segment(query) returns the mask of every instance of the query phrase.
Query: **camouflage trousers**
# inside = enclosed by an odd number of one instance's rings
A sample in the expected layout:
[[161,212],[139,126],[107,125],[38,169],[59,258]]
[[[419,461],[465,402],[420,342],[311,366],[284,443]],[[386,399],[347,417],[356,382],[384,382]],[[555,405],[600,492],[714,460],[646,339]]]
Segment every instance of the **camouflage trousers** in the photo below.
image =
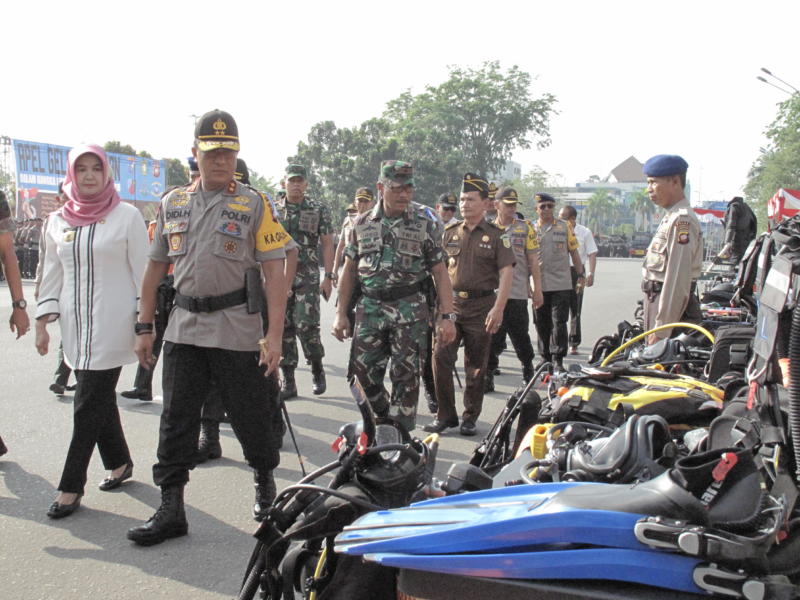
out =
[[296,368],[298,364],[298,350],[296,342],[296,337],[300,339],[304,355],[307,360],[321,359],[325,355],[320,336],[320,295],[318,284],[310,284],[296,290],[287,300],[286,313],[282,344],[282,358],[280,366],[285,367]]
[[[410,430],[414,429],[418,399],[421,358],[427,350],[428,308],[425,302],[398,301],[381,303],[380,310],[366,310],[362,301],[356,311],[356,322],[352,345],[352,372],[360,381],[377,414],[384,416],[387,412]],[[385,375],[390,358],[389,378],[392,384],[392,390],[390,400],[384,384]],[[368,305],[375,300],[364,299]]]

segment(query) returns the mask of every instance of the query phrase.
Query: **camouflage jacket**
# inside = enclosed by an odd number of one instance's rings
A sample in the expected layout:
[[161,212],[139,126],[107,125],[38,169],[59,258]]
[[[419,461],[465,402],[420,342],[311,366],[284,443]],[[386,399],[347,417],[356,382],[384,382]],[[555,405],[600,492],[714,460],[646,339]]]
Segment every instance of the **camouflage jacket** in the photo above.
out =
[[285,200],[277,205],[278,216],[284,228],[299,246],[299,254],[297,272],[294,282],[294,288],[311,283],[319,283],[320,253],[319,247],[321,236],[330,234],[334,231],[331,215],[329,208],[319,201],[305,197],[300,204],[294,204]]

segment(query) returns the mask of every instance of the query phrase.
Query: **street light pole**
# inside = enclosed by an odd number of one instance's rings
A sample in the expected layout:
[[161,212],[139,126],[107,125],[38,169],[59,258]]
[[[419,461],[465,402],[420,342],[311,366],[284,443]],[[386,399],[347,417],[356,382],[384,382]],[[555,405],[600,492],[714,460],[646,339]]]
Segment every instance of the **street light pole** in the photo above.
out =
[[800,91],[796,87],[774,75],[772,72],[767,69],[762,67],[761,70],[763,72],[785,85],[792,89],[796,93],[800,93]]
[[756,79],[781,91],[791,96],[794,95],[793,92],[791,92],[769,81],[763,77],[761,76],[757,76]]

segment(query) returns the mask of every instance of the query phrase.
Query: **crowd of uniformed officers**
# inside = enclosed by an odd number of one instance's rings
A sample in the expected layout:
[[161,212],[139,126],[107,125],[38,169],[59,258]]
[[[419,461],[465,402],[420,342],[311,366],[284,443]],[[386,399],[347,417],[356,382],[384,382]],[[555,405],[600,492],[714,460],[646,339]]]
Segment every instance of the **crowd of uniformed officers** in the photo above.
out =
[[[162,491],[162,504],[148,521],[128,531],[128,538],[141,545],[155,544],[189,531],[182,498],[195,463],[220,456],[218,422],[228,418],[255,475],[254,518],[262,519],[276,494],[274,476],[285,427],[280,403],[299,395],[293,372],[298,365],[297,337],[312,371],[314,395],[325,393],[326,384],[319,321],[320,296],[327,302],[338,288],[332,334],[340,341],[351,338],[349,373],[360,381],[376,414],[395,418],[409,429],[415,428],[421,376],[433,420],[422,428],[437,433],[457,426],[462,435],[475,435],[486,391],[492,392],[500,355],[509,336],[525,382],[534,375],[534,347],[530,336],[528,304],[532,305],[541,358],[561,370],[570,344],[567,327],[573,295],[595,279],[585,269],[571,222],[555,217],[556,199],[544,192],[534,195],[537,217],[527,221],[518,211],[520,199],[512,187],[497,188],[476,172],[465,173],[459,194],[442,194],[434,209],[415,201],[414,168],[408,161],[383,161],[375,188],[359,187],[342,228],[342,239],[334,257],[332,217],[327,206],[306,196],[308,180],[304,165],[289,164],[277,203],[248,185],[246,164],[237,157],[240,148],[237,124],[230,114],[214,109],[197,120],[191,158],[192,182],[165,194],[150,232],[150,248],[139,286],[140,300],[128,338],[141,367],[129,397],[152,400],[149,378],[163,344],[163,402],[153,479]],[[686,167],[679,157],[654,157],[645,167],[653,201],[669,211],[644,264],[648,318],[654,324],[661,322],[659,298],[670,297],[669,318],[689,305],[674,280],[677,274],[688,295],[700,238],[682,192]],[[107,186],[107,163],[101,149],[89,149],[90,161],[78,156],[63,215],[85,202],[73,226],[56,230],[50,243],[74,244],[83,239],[82,230],[104,224],[109,217],[92,206],[92,194],[78,194],[82,180],[91,189],[93,168]],[[91,401],[86,370],[72,363],[78,379],[74,430],[84,431],[81,447],[103,449],[104,428]],[[54,518],[66,517],[79,507],[84,485],[64,490],[47,513]],[[55,291],[37,306],[37,348],[42,322],[55,320],[68,301]],[[63,332],[64,354],[70,363],[93,343],[90,332]],[[113,490],[132,476],[132,460],[106,466],[111,472],[99,489]],[[454,382],[457,354],[463,348],[463,409],[457,409]],[[24,245],[40,247],[34,222]],[[676,260],[692,260],[687,269]],[[118,202],[110,189],[109,202]]]

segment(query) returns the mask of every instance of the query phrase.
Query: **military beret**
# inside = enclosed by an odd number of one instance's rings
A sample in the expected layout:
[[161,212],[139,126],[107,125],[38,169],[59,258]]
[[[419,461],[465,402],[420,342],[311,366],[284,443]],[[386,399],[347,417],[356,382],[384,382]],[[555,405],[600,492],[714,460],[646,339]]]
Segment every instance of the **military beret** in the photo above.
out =
[[496,194],[495,199],[501,201],[506,204],[515,204],[519,202],[519,199],[516,190],[509,186],[504,186],[498,190]]
[[556,203],[555,198],[551,195],[544,192],[535,194],[535,199],[537,203],[549,202]]
[[488,194],[490,189],[489,185],[486,180],[482,176],[472,173],[467,173],[463,176],[462,193],[466,193],[474,191],[481,192],[484,194]]
[[290,179],[293,177],[302,177],[303,179],[307,179],[307,174],[306,169],[303,165],[297,164],[289,164],[285,170],[285,178]]
[[237,160],[234,174],[234,178],[244,184],[249,185],[249,172],[246,164],[244,160],[238,157]]
[[239,151],[240,147],[237,126],[235,121],[229,113],[215,109],[202,115],[197,122],[195,129],[195,138],[199,149],[204,152],[220,148]]
[[450,193],[444,193],[439,196],[438,200],[438,204],[445,208],[455,208],[457,204],[457,200],[454,194]]
[[355,200],[357,201],[361,199],[368,201],[374,200],[374,195],[371,189],[367,187],[361,187],[356,191],[355,196]]
[[413,168],[411,164],[407,162],[398,160],[386,160],[381,164],[380,173],[380,181],[384,182],[391,181],[414,186],[413,175]]
[[188,157],[187,160],[189,170],[190,174],[193,173],[199,173],[199,169],[198,166],[196,159],[193,157]]
[[681,157],[677,155],[665,155],[663,154],[654,156],[647,160],[643,167],[644,175],[651,177],[658,177],[674,175],[685,173],[688,168],[688,163]]
[[496,198],[496,194],[498,189],[494,182],[490,182],[492,183],[489,183],[488,190],[489,198],[493,200]]

